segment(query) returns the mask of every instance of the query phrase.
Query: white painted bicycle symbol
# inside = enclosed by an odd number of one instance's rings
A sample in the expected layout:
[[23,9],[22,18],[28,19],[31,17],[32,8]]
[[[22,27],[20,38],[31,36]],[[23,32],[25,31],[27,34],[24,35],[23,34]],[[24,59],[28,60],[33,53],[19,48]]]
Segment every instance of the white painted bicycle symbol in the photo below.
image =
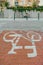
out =
[[[13,50],[18,49],[23,49],[23,46],[17,46],[17,44],[20,40],[22,36],[25,40],[26,40],[30,41],[32,44],[32,46],[24,46],[24,49],[33,49],[33,53],[27,53],[27,57],[36,57],[37,56],[36,45],[35,47],[35,42],[39,42],[41,39],[41,35],[40,34],[33,31],[28,31],[30,32],[27,32],[26,36],[27,34],[27,38],[21,34],[16,33],[14,32],[10,32],[6,33],[3,37],[3,40],[6,42],[11,42],[12,46],[11,50],[7,53],[10,54],[15,54],[17,53]],[[13,38],[9,40],[9,39],[6,38],[6,36],[8,36],[13,37]],[[37,37],[37,39],[34,38]],[[29,35],[32,34],[31,36]],[[14,43],[14,41],[15,41],[15,42]]]

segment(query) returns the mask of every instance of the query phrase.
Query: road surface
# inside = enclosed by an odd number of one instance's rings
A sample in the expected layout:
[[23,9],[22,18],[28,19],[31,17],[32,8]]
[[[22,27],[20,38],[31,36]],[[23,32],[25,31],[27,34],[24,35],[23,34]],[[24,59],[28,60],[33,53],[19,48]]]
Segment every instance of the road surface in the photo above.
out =
[[0,19],[0,65],[43,65],[43,20],[41,19],[42,20],[33,19],[29,20],[23,19],[15,19],[17,20],[9,19],[10,20],[4,19],[5,20]]
[[39,65],[37,64],[42,65],[43,65],[43,32],[37,31],[29,31],[15,30],[11,31],[7,30],[8,31],[2,31],[4,32],[0,33],[0,65]]

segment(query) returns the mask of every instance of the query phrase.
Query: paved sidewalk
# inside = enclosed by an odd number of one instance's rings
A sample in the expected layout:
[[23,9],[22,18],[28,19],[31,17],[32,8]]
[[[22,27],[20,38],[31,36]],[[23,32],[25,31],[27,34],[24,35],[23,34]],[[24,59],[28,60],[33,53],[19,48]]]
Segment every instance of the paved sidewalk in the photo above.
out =
[[37,20],[39,19],[27,19],[29,20],[23,19],[14,19],[16,20],[10,19],[0,19],[0,31],[7,30],[34,30],[43,31],[43,19]]

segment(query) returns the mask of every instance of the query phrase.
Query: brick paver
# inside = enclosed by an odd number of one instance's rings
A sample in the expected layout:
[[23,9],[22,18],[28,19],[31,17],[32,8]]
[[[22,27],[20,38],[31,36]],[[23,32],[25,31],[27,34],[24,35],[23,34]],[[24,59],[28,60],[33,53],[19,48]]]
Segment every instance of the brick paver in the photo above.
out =
[[[4,31],[1,33],[0,34],[0,65],[43,65],[43,32],[37,31],[27,31],[19,30],[16,30],[12,31]],[[15,43],[15,47],[14,45]],[[26,46],[27,46],[27,47],[26,48]],[[29,47],[30,47],[30,48],[29,49]],[[13,50],[13,51],[12,52],[12,50]]]

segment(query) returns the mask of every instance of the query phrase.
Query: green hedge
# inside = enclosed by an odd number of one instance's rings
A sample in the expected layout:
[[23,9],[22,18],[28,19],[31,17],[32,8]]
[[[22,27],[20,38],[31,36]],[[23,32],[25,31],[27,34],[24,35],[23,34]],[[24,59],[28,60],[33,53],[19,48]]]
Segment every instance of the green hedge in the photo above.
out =
[[29,11],[33,10],[34,12],[34,10],[39,11],[43,11],[43,6],[33,7],[26,7],[18,6],[16,7],[7,7],[7,9],[11,9],[15,11],[17,10],[21,12],[23,11],[27,11],[25,10]]

